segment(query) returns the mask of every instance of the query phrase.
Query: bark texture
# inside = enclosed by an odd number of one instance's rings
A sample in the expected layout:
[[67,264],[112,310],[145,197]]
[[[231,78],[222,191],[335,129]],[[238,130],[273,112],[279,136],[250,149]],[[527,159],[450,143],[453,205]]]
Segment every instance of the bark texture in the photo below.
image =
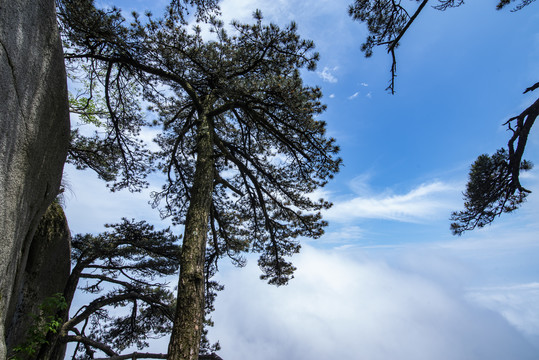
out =
[[[198,130],[196,166],[189,207],[186,217],[184,240],[182,246],[180,276],[178,290],[178,300],[173,330],[169,346],[168,360],[197,360],[199,356],[199,348],[204,316],[204,263],[209,217],[213,188],[214,167],[212,133],[209,119],[203,115],[200,119]],[[195,328],[195,331],[184,331]]]
[[5,329],[10,327],[18,298],[34,233],[41,217],[58,192],[69,141],[69,121],[66,78],[62,48],[56,21],[54,0],[1,0],[0,5],[0,103],[2,107],[0,114],[0,275],[0,359],[6,359]]

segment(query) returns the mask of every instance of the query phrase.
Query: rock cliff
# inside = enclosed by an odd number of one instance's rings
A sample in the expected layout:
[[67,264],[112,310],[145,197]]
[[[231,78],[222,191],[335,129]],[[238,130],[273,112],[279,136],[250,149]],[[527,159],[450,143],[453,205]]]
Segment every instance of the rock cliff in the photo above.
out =
[[61,44],[56,22],[54,0],[11,0],[0,2],[0,103],[2,107],[0,113],[0,343],[0,359],[6,359],[5,328],[9,327],[21,287],[23,275],[35,230],[41,217],[58,192],[69,140],[69,121],[66,78]]
[[70,273],[70,249],[71,237],[66,218],[61,207],[57,202],[53,202],[41,219],[34,236],[27,259],[27,264],[22,277],[21,291],[17,294],[17,298],[12,299],[16,304],[10,327],[6,329],[6,343],[8,350],[24,342],[29,329],[33,324],[33,320],[30,314],[39,314],[39,307],[46,298],[58,293],[63,293]]

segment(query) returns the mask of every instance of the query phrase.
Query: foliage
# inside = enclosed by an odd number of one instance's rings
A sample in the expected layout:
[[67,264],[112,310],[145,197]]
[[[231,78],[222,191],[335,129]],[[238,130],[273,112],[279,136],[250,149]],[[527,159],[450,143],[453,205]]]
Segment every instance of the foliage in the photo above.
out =
[[387,52],[392,55],[391,78],[390,83],[387,89],[394,93],[395,89],[396,65],[396,59],[395,50],[398,46],[401,38],[414,20],[424,7],[429,0],[423,0],[414,14],[411,17],[408,10],[398,2],[391,0],[356,0],[353,4],[349,6],[349,15],[355,20],[366,23],[369,31],[366,41],[362,44],[361,49],[365,54],[366,58],[372,56],[374,46],[387,45]]
[[[451,229],[454,234],[461,235],[465,231],[490,224],[500,214],[514,211],[525,201],[526,197],[531,191],[523,187],[520,182],[520,172],[530,170],[533,166],[531,162],[522,159],[527,142],[528,135],[536,119],[539,115],[539,99],[520,114],[508,120],[505,124],[513,134],[508,143],[508,149],[500,149],[493,156],[480,155],[471,168],[467,185],[467,190],[464,194],[465,210],[453,213],[451,217]],[[524,91],[532,91],[539,87],[539,82]]]
[[[123,219],[121,223],[107,226],[111,230],[98,235],[78,234],[73,237],[72,246],[72,255],[73,269],[65,293],[66,298],[64,315],[67,315],[77,288],[84,293],[95,295],[92,301],[80,307],[71,318],[61,321],[57,318],[54,331],[60,332],[61,341],[77,343],[73,359],[90,359],[98,349],[110,356],[118,355],[133,346],[140,350],[148,346],[148,340],[165,336],[170,334],[175,302],[174,294],[167,284],[158,279],[177,274],[179,266],[178,237],[174,236],[169,229],[157,231],[147,223]],[[207,289],[212,294],[207,317],[213,308],[214,291],[222,289],[215,283]],[[205,349],[211,351],[216,348],[204,337]],[[47,331],[42,333],[43,340]]]
[[[84,305],[63,325],[62,332],[66,340],[77,343],[75,350],[79,359],[92,358],[96,350],[103,350],[109,355],[116,355],[129,347],[135,346],[139,349],[146,347],[148,339],[161,337],[170,333],[171,313],[175,298],[165,283],[157,282],[158,278],[176,274],[179,265],[177,239],[168,229],[155,232],[152,226],[144,222],[129,221],[124,218],[121,223],[106,226],[112,230],[95,236],[90,234],[74,236],[72,243],[72,256],[73,268],[67,288],[68,298],[72,299],[77,285],[86,280],[78,287],[82,292],[99,295],[88,304]],[[123,312],[117,308],[126,308],[131,305],[131,311]],[[117,309],[111,313],[109,309]]]
[[[145,123],[141,110],[136,101],[138,90],[136,84],[114,81],[115,86],[120,87],[129,97],[123,100],[122,104],[114,104],[121,109],[129,107],[130,113],[126,115],[125,111],[109,112],[107,107],[114,106],[110,102],[110,93],[101,94],[95,87],[93,79],[89,79],[88,94],[79,94],[75,97],[70,96],[70,111],[78,115],[82,123],[71,131],[71,145],[68,152],[68,162],[73,164],[80,170],[90,168],[95,171],[105,181],[115,181],[111,187],[112,191],[127,188],[132,191],[138,191],[148,185],[144,178],[151,170],[151,164],[149,160],[149,152],[143,142],[137,138],[141,128]],[[95,130],[91,137],[80,132],[81,127],[91,125]]]
[[[146,144],[138,138],[142,128],[148,124],[138,101],[141,95],[141,85],[128,76],[122,76],[126,69],[121,66],[95,67],[95,63],[82,61],[76,64],[66,62],[69,77],[76,83],[82,86],[86,91],[70,97],[70,111],[79,115],[81,121],[86,124],[91,124],[97,127],[93,135],[82,134],[79,128],[72,129],[71,135],[72,139],[67,161],[81,170],[89,168],[95,171],[99,177],[108,182],[110,188],[114,191],[126,188],[132,191],[139,191],[148,185],[146,177],[153,170]],[[91,52],[107,51],[101,46],[108,41],[114,42],[116,46],[126,49],[136,44],[127,40],[130,35],[128,30],[122,26],[124,19],[116,7],[106,10],[95,9],[91,0],[57,0],[58,21],[65,50],[73,50],[74,38],[86,44]],[[218,14],[217,0],[172,0],[168,9],[183,23],[190,8],[195,7],[197,18],[202,20],[213,14]],[[93,37],[102,39],[101,43],[89,43],[84,33],[84,29],[91,29]],[[78,22],[65,22],[67,15]]]
[[[482,227],[492,222],[494,218],[502,213],[506,213],[514,211],[524,201],[529,191],[515,184],[509,160],[509,154],[505,149],[501,149],[491,156],[485,154],[480,156],[471,167],[467,189],[464,195],[465,199],[465,211],[453,212],[451,219],[456,222],[451,224],[451,229],[454,234],[461,235],[464,231],[473,229],[476,227]],[[532,164],[525,160],[521,162],[520,170],[526,171],[532,168]]]
[[21,360],[29,358],[33,358],[41,346],[47,343],[47,335],[49,332],[56,333],[62,324],[62,320],[58,315],[58,311],[67,309],[67,304],[62,294],[58,293],[46,298],[39,306],[39,310],[38,314],[29,314],[33,320],[32,325],[28,330],[25,340],[22,344],[15,347],[13,349],[14,354],[10,357],[10,360]]
[[[521,10],[521,9],[535,1],[536,0],[521,0],[519,4],[514,8],[510,11],[516,11]],[[507,5],[511,3],[511,2],[515,2],[515,0],[500,0],[496,7],[499,10],[503,8]]]
[[97,127],[103,126],[97,115],[100,114],[104,114],[103,110],[98,110],[97,106],[97,102],[90,97],[78,96],[75,97],[73,94],[69,93],[69,97],[70,113],[79,115],[81,121],[86,124],[91,124]]
[[186,19],[185,15],[189,15],[189,10],[194,7],[196,9],[196,13],[195,13],[197,21],[206,21],[213,16],[220,15],[218,4],[219,0],[171,0],[167,10],[169,13],[178,15],[182,23],[186,23]]

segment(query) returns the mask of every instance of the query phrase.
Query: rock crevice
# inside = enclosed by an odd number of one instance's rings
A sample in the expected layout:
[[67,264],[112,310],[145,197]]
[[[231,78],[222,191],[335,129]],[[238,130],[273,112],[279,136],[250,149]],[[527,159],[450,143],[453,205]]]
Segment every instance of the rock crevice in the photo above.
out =
[[[6,47],[0,38],[0,44],[2,47],[4,51],[7,61],[8,66],[11,68],[12,81],[14,84],[18,82],[17,81],[15,73],[15,67],[9,55],[9,53]],[[17,87],[14,87],[14,89],[21,114],[19,115],[23,116],[22,109],[22,105],[20,101],[20,97],[18,93]]]

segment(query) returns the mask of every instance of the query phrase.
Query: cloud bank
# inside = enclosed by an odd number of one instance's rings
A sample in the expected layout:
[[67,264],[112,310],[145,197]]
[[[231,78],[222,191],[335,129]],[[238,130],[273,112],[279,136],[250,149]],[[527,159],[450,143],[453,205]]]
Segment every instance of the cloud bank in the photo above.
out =
[[539,282],[528,283],[509,286],[505,286],[481,288],[470,291],[467,297],[471,300],[487,308],[500,313],[512,324],[524,334],[539,350],[539,303],[537,300],[539,297]]
[[353,259],[335,251],[322,251],[308,247],[294,260],[298,268],[296,278],[287,287],[273,288],[258,279],[254,260],[246,269],[227,269],[219,275],[225,278],[225,290],[218,295],[214,317],[217,326],[210,331],[210,337],[221,342],[223,349],[220,354],[225,360],[236,360],[254,358],[261,360],[287,359],[308,360],[346,359],[371,360],[397,359],[401,360],[508,359],[537,359],[537,350],[499,314],[473,304],[465,300],[463,295],[444,288],[431,279],[413,273],[396,270],[385,263]]

